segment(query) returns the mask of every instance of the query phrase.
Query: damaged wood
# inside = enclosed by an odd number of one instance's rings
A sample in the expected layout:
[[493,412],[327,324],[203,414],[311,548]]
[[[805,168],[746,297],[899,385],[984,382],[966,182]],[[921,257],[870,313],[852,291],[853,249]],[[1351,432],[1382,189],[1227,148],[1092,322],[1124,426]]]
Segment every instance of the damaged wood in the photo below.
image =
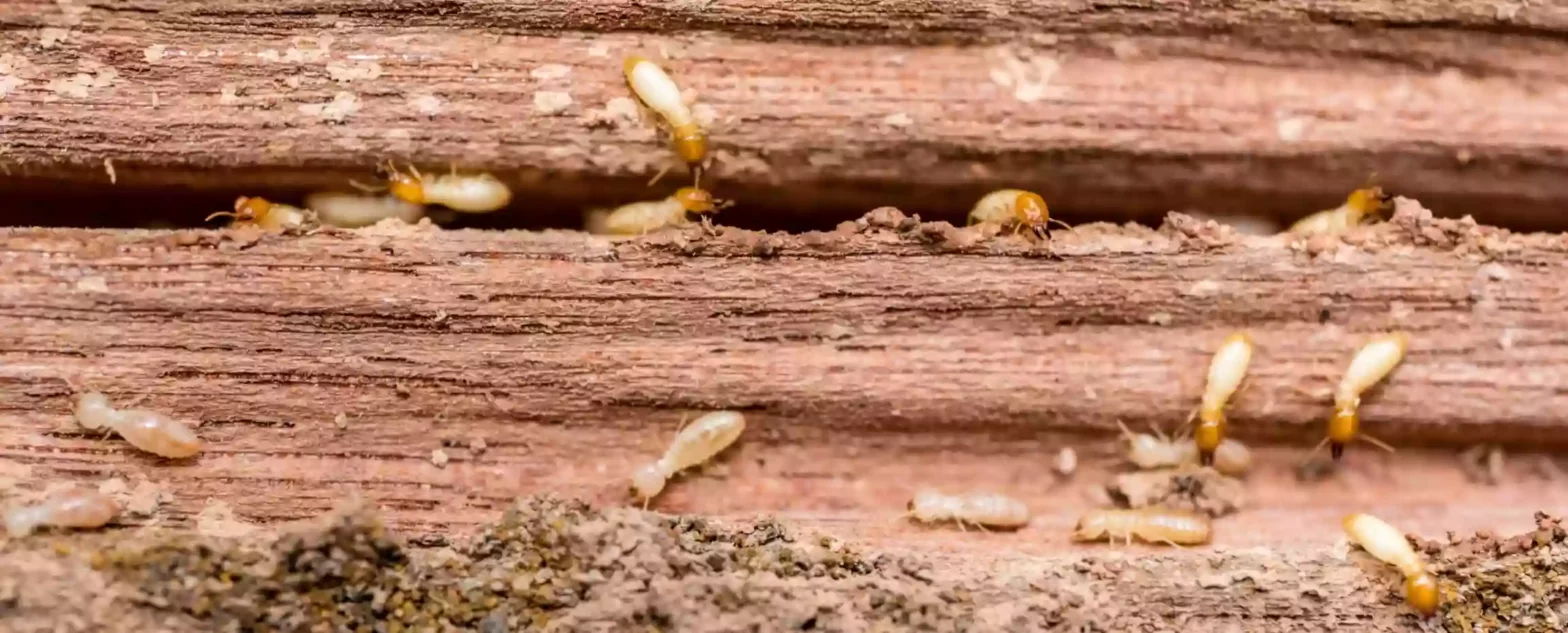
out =
[[[618,59],[634,50],[669,58],[681,82],[696,94],[718,156],[716,187],[745,203],[731,214],[758,226],[785,221],[830,226],[843,211],[890,204],[952,220],[988,187],[1017,186],[1042,190],[1059,216],[1155,219],[1171,208],[1290,217],[1332,205],[1374,171],[1393,189],[1419,196],[1436,210],[1522,227],[1562,227],[1564,111],[1565,10],[1554,4],[1513,2],[1242,2],[1200,7],[1136,2],[1109,7],[1045,0],[1021,3],[594,3],[593,9],[547,3],[483,2],[451,7],[389,2],[29,2],[0,5],[0,25],[19,35],[0,43],[0,120],[6,123],[0,158],[16,191],[98,185],[108,194],[171,186],[258,192],[344,186],[387,156],[494,171],[520,189],[519,203],[608,204],[654,196],[639,181],[670,160],[664,144],[628,109]],[[110,186],[104,160],[113,160],[117,184]]]

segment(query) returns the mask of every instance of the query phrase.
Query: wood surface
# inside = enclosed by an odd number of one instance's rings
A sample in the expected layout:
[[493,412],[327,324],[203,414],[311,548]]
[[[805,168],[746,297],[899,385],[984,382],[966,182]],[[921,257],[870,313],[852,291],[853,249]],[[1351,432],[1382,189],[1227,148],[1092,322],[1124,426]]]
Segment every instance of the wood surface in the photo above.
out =
[[[741,202],[730,223],[758,227],[825,227],[886,203],[933,218],[955,219],[985,190],[1003,185],[1039,189],[1067,219],[1158,219],[1171,208],[1292,217],[1334,204],[1371,174],[1441,213],[1525,228],[1563,228],[1567,92],[1562,64],[1568,9],[1562,2],[1457,1],[1227,2],[785,2],[273,2],[23,0],[0,5],[0,87],[0,164],[9,175],[6,213],[42,222],[90,225],[130,221],[106,201],[162,192],[141,213],[163,213],[187,225],[236,192],[285,196],[365,177],[379,158],[412,159],[434,170],[450,161],[498,173],[521,191],[515,209],[490,221],[572,227],[582,206],[657,197],[641,184],[670,157],[652,129],[627,111],[620,57],[638,51],[665,58],[699,103],[719,160],[712,186]],[[170,185],[190,189],[193,200],[167,198]],[[73,202],[43,214],[39,200]],[[110,189],[105,159],[114,165],[116,189]]]

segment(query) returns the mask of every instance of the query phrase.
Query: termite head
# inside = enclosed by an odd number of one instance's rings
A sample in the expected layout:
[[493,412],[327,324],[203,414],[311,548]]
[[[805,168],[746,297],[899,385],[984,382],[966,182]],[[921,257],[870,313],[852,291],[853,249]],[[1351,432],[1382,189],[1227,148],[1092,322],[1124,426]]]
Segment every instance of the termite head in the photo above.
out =
[[252,197],[240,196],[235,201],[232,212],[218,212],[210,214],[205,220],[209,221],[217,217],[228,216],[232,218],[235,223],[256,223],[269,214],[273,206],[271,202],[259,197]]
[[707,158],[707,145],[706,136],[694,123],[676,127],[671,141],[678,156],[689,165],[698,168]]
[[1194,430],[1194,440],[1199,452],[1200,464],[1206,466],[1212,465],[1214,460],[1214,453],[1224,439],[1225,423],[1223,414],[1216,412],[1205,412]]
[[1423,571],[1418,574],[1410,576],[1406,579],[1405,586],[1406,599],[1408,604],[1423,616],[1430,616],[1435,613],[1439,605],[1440,598],[1437,580],[1430,572]]
[[1111,531],[1108,523],[1110,516],[1107,512],[1091,512],[1081,517],[1075,526],[1072,536],[1074,540],[1091,541],[1102,538]]
[[93,391],[88,391],[77,394],[73,413],[79,424],[90,430],[102,427],[102,421],[106,420],[114,410],[108,397],[101,393]]
[[1014,198],[1012,209],[1016,222],[1031,229],[1038,236],[1049,237],[1049,209],[1041,196],[1032,192],[1021,192]]
[[1390,206],[1392,198],[1379,187],[1372,185],[1355,190],[1347,198],[1346,205],[1355,215],[1357,220],[1365,216],[1381,217],[1383,212]]
[[666,485],[667,478],[657,462],[639,469],[632,477],[631,492],[634,497],[644,500],[648,500],[658,495]]
[[638,55],[630,55],[625,58],[623,62],[623,72],[629,80],[634,70],[638,64],[648,61],[645,57]]
[[710,192],[696,187],[684,187],[677,190],[672,196],[681,206],[687,212],[700,215],[717,211],[721,206],[716,201]]
[[1332,458],[1337,460],[1342,457],[1345,446],[1355,439],[1359,426],[1359,419],[1357,409],[1354,405],[1337,407],[1329,423],[1328,430],[1328,437]]
[[389,159],[389,161],[376,167],[376,177],[386,182],[388,191],[391,195],[401,200],[415,204],[426,204],[423,182],[417,172],[407,174],[399,172]]

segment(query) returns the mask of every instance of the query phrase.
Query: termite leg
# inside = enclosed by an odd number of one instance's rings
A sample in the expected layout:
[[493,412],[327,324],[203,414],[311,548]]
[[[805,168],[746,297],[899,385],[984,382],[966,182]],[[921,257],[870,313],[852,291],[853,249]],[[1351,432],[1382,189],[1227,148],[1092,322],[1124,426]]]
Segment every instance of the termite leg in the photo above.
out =
[[451,176],[454,178],[457,176],[457,171],[455,161],[449,161],[450,171]]
[[1185,546],[1180,545],[1169,539],[1161,539],[1166,544],[1179,549],[1186,549]]
[[690,412],[684,413],[677,427],[677,434],[682,430],[690,417]]
[[955,519],[956,523],[962,532],[967,532],[967,528],[966,528],[962,519]]

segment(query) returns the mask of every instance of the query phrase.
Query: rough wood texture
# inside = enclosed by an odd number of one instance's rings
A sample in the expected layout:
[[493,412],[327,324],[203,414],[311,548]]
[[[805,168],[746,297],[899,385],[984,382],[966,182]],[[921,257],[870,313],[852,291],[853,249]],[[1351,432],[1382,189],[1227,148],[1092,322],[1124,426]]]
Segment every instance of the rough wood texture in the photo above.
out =
[[[1255,631],[1309,630],[1348,620],[1388,630],[1412,626],[1392,602],[1392,581],[1341,563],[1330,551],[1343,512],[1371,511],[1419,533],[1527,528],[1533,510],[1568,510],[1568,495],[1515,460],[1500,488],[1468,483],[1444,451],[1481,441],[1561,449],[1568,349],[1561,335],[1568,296],[1559,282],[1568,247],[1560,235],[1517,235],[1465,222],[1438,219],[1406,200],[1393,221],[1335,240],[1285,244],[1173,215],[1161,231],[1093,225],[1062,233],[1049,247],[906,220],[886,209],[833,233],[767,235],[731,230],[711,239],[696,231],[614,243],[578,234],[377,229],[300,237],[233,232],[129,232],[11,229],[0,237],[0,473],[32,489],[63,479],[146,478],[175,497],[161,516],[178,526],[220,501],[245,520],[268,524],[317,515],[354,491],[374,499],[393,527],[415,535],[466,533],[518,494],[552,492],[620,504],[630,468],[658,454],[684,410],[739,407],[753,420],[745,440],[711,472],[680,478],[659,501],[657,509],[738,518],[764,512],[877,547],[966,561],[971,578],[1025,582],[1101,556],[1068,544],[1067,533],[1115,462],[1109,443],[1116,420],[1173,427],[1194,407],[1211,348],[1229,332],[1246,325],[1262,347],[1232,413],[1234,434],[1261,445],[1246,510],[1217,524],[1216,547],[1111,563],[1094,604],[1116,604],[1129,627],[1185,618],[1225,618]],[[1365,445],[1352,447],[1349,470],[1320,485],[1296,482],[1292,469],[1319,436],[1327,404],[1318,397],[1366,334],[1392,326],[1413,332],[1411,359],[1365,405],[1365,428],[1402,448],[1391,460]],[[67,376],[126,401],[199,421],[210,448],[193,461],[163,463],[76,428],[69,418]],[[904,500],[920,484],[1009,492],[1031,503],[1039,517],[1021,533],[979,534],[915,528],[897,520]],[[1076,446],[1085,461],[1073,484],[1052,483],[1045,457],[1061,446]],[[23,566],[23,554],[11,554],[0,565]],[[431,463],[440,448],[451,463]]]
[[25,0],[0,4],[0,123],[0,166],[27,178],[4,185],[16,192],[107,183],[103,160],[113,159],[122,195],[174,183],[229,192],[337,186],[387,156],[495,170],[524,190],[519,208],[617,202],[651,196],[633,177],[651,173],[668,157],[650,129],[609,105],[626,94],[618,69],[620,56],[636,49],[668,55],[684,84],[698,93],[720,157],[720,192],[741,199],[732,222],[829,226],[845,212],[893,203],[931,217],[955,218],[984,189],[1001,185],[1041,188],[1065,217],[1158,217],[1170,208],[1289,215],[1332,205],[1370,172],[1441,211],[1526,227],[1563,227],[1565,126],[1568,8],[1561,2],[1154,2],[720,2],[273,2]]

